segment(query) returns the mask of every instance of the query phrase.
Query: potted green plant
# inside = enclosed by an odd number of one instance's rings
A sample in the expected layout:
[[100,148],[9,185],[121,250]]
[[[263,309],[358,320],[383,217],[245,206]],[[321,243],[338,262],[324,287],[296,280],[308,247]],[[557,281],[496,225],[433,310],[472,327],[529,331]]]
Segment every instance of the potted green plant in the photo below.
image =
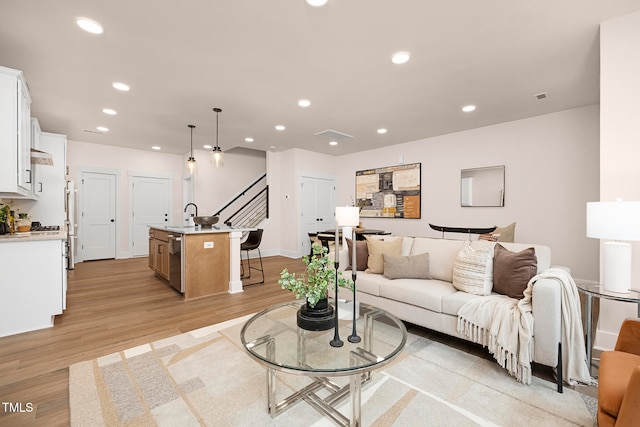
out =
[[278,281],[282,288],[295,293],[297,299],[306,299],[306,304],[302,306],[298,313],[298,326],[304,329],[317,331],[330,329],[335,326],[333,312],[333,308],[328,302],[328,292],[330,288],[335,290],[336,278],[338,287],[353,289],[353,282],[348,279],[341,277],[342,271],[336,272],[334,261],[328,257],[328,249],[315,243],[312,247],[312,256],[304,256],[303,261],[306,266],[305,272],[299,275],[290,272],[285,268],[281,273],[281,277]]

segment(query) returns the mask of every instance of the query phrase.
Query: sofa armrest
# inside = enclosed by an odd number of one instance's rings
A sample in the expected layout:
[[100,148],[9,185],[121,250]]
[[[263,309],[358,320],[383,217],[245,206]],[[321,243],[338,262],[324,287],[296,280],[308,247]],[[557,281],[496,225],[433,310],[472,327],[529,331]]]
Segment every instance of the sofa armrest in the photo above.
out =
[[618,337],[616,342],[615,351],[620,351],[640,355],[640,319],[632,318],[627,318],[623,323],[620,329]]
[[[345,270],[349,265],[348,249],[342,249],[338,251],[338,252],[339,271],[345,271]],[[335,252],[330,252],[328,255],[329,259],[336,261],[335,260]]]
[[532,309],[534,321],[534,361],[553,367],[557,366],[558,358],[558,344],[561,340],[561,285],[556,279],[543,279],[536,280],[536,282],[532,289]]

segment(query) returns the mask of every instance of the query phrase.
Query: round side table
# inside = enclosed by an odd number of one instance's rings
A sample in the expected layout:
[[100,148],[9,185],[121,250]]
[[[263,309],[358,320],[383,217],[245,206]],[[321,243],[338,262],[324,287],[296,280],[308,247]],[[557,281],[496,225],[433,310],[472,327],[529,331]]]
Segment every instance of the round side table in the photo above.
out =
[[576,280],[576,285],[579,292],[585,295],[586,299],[586,314],[585,312],[586,338],[585,340],[587,357],[590,373],[592,365],[592,344],[591,339],[593,323],[592,312],[592,298],[606,299],[618,301],[636,303],[637,305],[637,314],[640,319],[640,292],[632,290],[627,293],[618,293],[605,290],[599,283]]

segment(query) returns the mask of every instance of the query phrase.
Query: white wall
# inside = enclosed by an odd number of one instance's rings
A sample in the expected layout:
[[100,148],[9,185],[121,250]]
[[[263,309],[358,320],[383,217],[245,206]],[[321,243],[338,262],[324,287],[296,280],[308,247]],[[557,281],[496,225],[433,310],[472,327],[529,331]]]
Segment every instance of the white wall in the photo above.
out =
[[268,171],[271,199],[271,212],[273,220],[272,226],[264,232],[268,235],[268,247],[286,256],[297,257],[302,255],[298,239],[300,211],[299,207],[300,179],[301,175],[329,178],[335,178],[335,172],[337,165],[337,157],[298,149],[292,149],[281,152],[268,152]]
[[[365,227],[388,230],[395,234],[440,237],[441,233],[431,230],[427,224],[464,227],[505,226],[516,221],[516,241],[520,242],[545,244],[551,247],[553,264],[569,266],[576,278],[597,279],[598,242],[585,236],[585,204],[598,198],[599,175],[598,106],[590,106],[466,131],[338,157],[338,188],[337,201],[339,205],[350,203],[355,194],[355,171],[398,164],[399,156],[403,155],[405,163],[422,163],[422,219],[398,219],[366,218],[362,220]],[[461,169],[505,164],[505,207],[460,207],[460,175]],[[448,233],[445,237],[464,239],[468,236]]]
[[[68,141],[67,158],[71,179],[76,179],[76,173],[80,169],[119,171],[116,208],[118,220],[116,258],[126,258],[131,256],[129,249],[129,184],[128,173],[132,171],[146,173],[151,176],[160,175],[172,177],[172,204],[170,223],[174,225],[182,225],[184,203],[182,193],[182,179],[185,173],[186,156],[95,144],[77,141]],[[230,200],[245,187],[264,173],[266,163],[264,153],[253,150],[238,150],[225,154],[225,168],[215,169],[209,162],[209,152],[194,150],[194,154],[199,165],[199,172],[194,178],[194,200],[199,209],[199,214],[212,214]]]
[[[77,181],[77,173],[79,169],[110,170],[119,172],[117,187],[116,214],[117,219],[116,258],[127,258],[131,256],[129,248],[129,208],[129,171],[142,172],[172,176],[173,205],[170,214],[172,223],[180,223],[181,219],[182,191],[182,156],[178,155],[116,147],[69,140],[67,144],[67,162],[70,178]],[[82,244],[81,239],[78,244]],[[80,234],[79,239],[83,238]]]
[[[640,121],[638,117],[638,101],[640,97],[640,18],[640,11],[602,23],[600,28],[601,56],[601,95],[600,201],[612,201],[620,198],[630,201],[640,200],[640,169],[637,164],[640,153]],[[613,349],[622,320],[628,317],[638,317],[636,304],[615,302],[603,300],[601,304],[600,320],[596,338],[596,346],[603,349]],[[640,242],[633,244],[633,258],[632,287],[640,291]]]
[[[198,214],[203,215],[212,215],[229,202],[243,189],[261,176],[266,172],[266,155],[263,151],[244,149],[235,149],[224,153],[224,167],[217,169],[210,163],[210,151],[194,150],[194,155],[198,164],[198,173],[194,175],[194,201],[198,207]],[[225,219],[234,212],[225,212],[221,220]],[[184,157],[185,164],[188,155]]]

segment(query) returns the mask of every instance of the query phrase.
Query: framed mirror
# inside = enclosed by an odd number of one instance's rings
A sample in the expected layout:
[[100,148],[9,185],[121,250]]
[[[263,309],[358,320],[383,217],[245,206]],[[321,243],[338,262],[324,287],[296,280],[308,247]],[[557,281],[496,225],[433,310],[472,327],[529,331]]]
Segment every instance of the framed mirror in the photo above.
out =
[[504,206],[505,186],[505,165],[485,167],[461,170],[461,207],[500,207]]

